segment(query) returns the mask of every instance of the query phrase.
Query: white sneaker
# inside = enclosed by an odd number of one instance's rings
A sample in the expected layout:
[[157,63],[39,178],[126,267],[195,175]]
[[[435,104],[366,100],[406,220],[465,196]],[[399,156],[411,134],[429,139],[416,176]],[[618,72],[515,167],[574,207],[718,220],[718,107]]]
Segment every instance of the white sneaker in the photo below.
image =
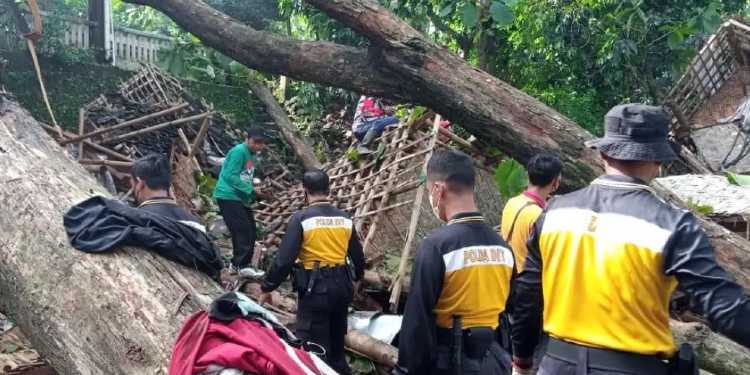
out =
[[256,279],[261,279],[265,276],[265,272],[261,270],[251,267],[246,267],[239,270],[238,273],[240,277],[244,278],[258,280]]

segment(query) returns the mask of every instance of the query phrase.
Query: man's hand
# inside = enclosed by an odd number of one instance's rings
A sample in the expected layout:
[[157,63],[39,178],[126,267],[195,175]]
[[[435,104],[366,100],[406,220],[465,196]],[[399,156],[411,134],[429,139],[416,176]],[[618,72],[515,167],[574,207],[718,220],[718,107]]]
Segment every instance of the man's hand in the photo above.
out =
[[255,191],[256,196],[263,200],[270,200],[272,199],[272,195],[268,193],[263,190],[256,188]]
[[533,375],[533,358],[519,358],[514,356],[513,358],[512,375]]
[[267,303],[268,304],[272,305],[273,303],[273,297],[271,292],[262,292],[258,298],[258,304],[262,305]]

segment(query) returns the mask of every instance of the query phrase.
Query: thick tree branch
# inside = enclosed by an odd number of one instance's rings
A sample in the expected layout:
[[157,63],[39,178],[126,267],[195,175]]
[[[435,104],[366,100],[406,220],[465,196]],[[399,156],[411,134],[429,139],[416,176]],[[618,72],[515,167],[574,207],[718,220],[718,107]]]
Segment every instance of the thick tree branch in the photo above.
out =
[[408,100],[406,96],[395,94],[402,91],[402,83],[392,75],[378,71],[379,65],[367,50],[333,43],[295,40],[268,32],[256,30],[220,12],[199,0],[125,0],[130,3],[150,6],[164,13],[184,29],[199,37],[204,44],[217,50],[251,68],[274,74],[281,74],[300,80],[325,84],[380,96],[395,96],[400,99]]
[[541,151],[555,152],[564,160],[566,167],[564,174],[566,188],[585,185],[602,170],[596,153],[583,147],[583,141],[592,136],[565,117],[533,98],[490,75],[471,66],[450,51],[434,43],[372,0],[306,0],[311,4],[368,38],[373,45],[369,51],[331,43],[298,41],[255,30],[215,10],[198,0],[126,0],[133,3],[149,5],[165,13],[186,30],[196,35],[206,44],[252,68],[293,78],[416,103],[428,106],[453,121],[459,123],[489,147],[525,163],[532,156]]

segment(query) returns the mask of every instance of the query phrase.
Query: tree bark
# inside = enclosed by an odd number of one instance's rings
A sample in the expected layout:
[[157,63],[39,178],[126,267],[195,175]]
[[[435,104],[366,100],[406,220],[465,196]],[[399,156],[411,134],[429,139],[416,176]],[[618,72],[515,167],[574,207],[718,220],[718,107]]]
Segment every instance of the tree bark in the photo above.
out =
[[421,104],[431,108],[460,124],[491,148],[509,155],[523,163],[540,151],[555,152],[565,162],[564,185],[568,188],[581,187],[602,171],[597,154],[583,146],[583,141],[591,138],[590,134],[568,119],[537,100],[489,74],[473,67],[446,49],[437,45],[372,0],[307,0],[314,6],[368,38],[372,42],[369,49],[356,48],[332,43],[300,41],[253,29],[215,10],[198,0],[126,0],[130,2],[151,6],[163,12],[186,30],[196,35],[205,43],[251,68],[303,80]]
[[708,371],[713,374],[718,375],[733,375],[750,374],[750,350],[722,336],[711,331],[707,326],[697,323],[687,323],[672,321],[671,326],[676,342],[681,343],[689,343],[694,347],[699,359],[701,369]]
[[302,135],[294,124],[289,119],[285,111],[277,101],[270,90],[263,83],[257,82],[250,82],[249,84],[252,91],[264,104],[268,113],[269,113],[281,130],[285,138],[297,157],[299,158],[306,170],[321,168],[321,164],[318,160],[313,151],[308,140]]
[[70,206],[94,194],[107,195],[100,185],[77,163],[67,158],[60,147],[47,135],[29,113],[0,93],[0,226],[3,232],[0,238],[0,309],[8,314],[31,339],[32,343],[61,374],[147,374],[166,373],[172,344],[185,317],[220,292],[220,287],[206,276],[140,249],[126,248],[107,254],[87,254],[71,248],[61,219]]

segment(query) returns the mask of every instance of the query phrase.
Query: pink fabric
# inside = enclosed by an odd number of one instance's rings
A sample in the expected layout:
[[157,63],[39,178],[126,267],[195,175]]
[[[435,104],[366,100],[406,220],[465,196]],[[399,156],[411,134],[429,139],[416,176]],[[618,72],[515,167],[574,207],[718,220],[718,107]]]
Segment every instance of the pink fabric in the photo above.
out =
[[[202,373],[211,365],[217,365],[226,368],[231,368],[262,375],[286,375],[307,374],[293,358],[294,355],[314,374],[322,374],[308,353],[299,349],[287,347],[271,328],[264,326],[261,322],[242,319],[236,319],[231,322],[224,322],[209,318],[205,310],[194,314],[185,322],[174,346],[170,363],[169,375],[190,375]],[[287,349],[293,352],[288,354]]]
[[363,103],[363,105],[361,110],[363,115],[367,118],[380,117],[385,115],[384,111],[378,104],[375,98],[371,97],[366,97]]
[[534,201],[537,205],[543,209],[546,207],[546,200],[536,193],[531,191],[526,190],[523,194]]

